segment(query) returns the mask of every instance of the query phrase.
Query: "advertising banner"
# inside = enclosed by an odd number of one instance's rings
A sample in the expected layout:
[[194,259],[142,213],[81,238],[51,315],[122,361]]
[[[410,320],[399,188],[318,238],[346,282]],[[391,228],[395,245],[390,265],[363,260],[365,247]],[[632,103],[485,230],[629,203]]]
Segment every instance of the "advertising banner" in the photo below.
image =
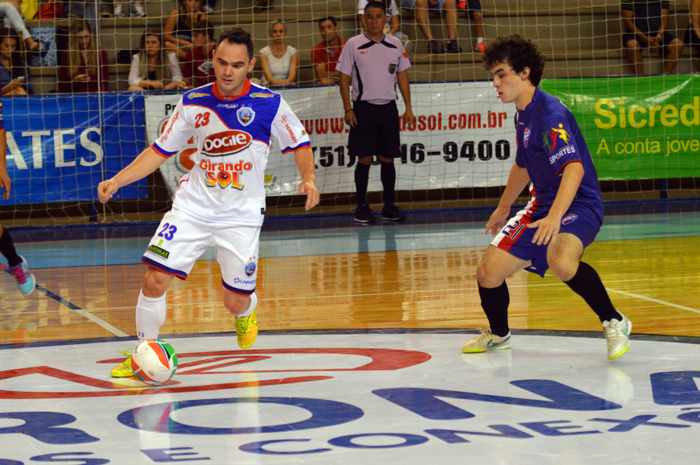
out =
[[[47,95],[2,99],[3,117],[6,125],[7,147],[6,155],[8,172],[12,182],[10,199],[0,200],[0,205],[49,203],[54,202],[88,201],[97,199],[97,186],[102,180],[112,176],[132,161],[145,148],[144,119],[144,98],[137,94],[105,94]],[[145,198],[147,194],[147,181],[143,180],[121,189],[114,198],[124,199]]]
[[[416,121],[408,127],[401,117],[401,157],[397,162],[397,190],[419,190],[470,187],[485,187],[505,185],[515,156],[514,106],[500,103],[490,83],[445,83],[415,84],[411,85],[412,103]],[[357,160],[347,149],[349,127],[344,122],[342,101],[337,87],[287,89],[280,92],[304,125],[310,137],[317,164],[317,187],[322,194],[354,192],[354,171]],[[276,196],[297,194],[300,180],[292,154],[282,155],[277,140],[272,140],[265,181],[267,195]],[[176,95],[146,97],[147,125],[149,144],[157,138],[180,97]],[[191,140],[180,153],[162,165],[161,170],[172,193],[177,187],[179,180],[192,166],[188,156],[196,150],[195,140]],[[382,190],[378,168],[370,176],[369,191]],[[398,99],[399,112],[402,116],[404,111],[403,101]]]
[[543,90],[560,98],[573,111],[593,158],[600,180],[630,180],[699,177],[700,173],[700,140],[697,129],[700,124],[700,77],[696,75],[672,75],[668,76],[625,77],[598,79],[569,79],[543,80],[540,85]]

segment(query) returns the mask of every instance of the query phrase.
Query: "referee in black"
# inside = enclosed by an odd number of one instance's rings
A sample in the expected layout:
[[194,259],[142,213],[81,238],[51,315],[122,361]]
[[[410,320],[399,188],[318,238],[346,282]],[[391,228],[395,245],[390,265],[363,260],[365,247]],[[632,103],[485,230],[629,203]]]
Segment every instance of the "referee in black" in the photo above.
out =
[[[355,173],[357,204],[354,221],[366,224],[377,221],[367,203],[367,191],[370,168],[374,155],[378,155],[381,163],[381,178],[384,194],[383,221],[403,221],[407,217],[395,204],[396,172],[393,159],[400,156],[399,116],[397,106],[397,83],[405,103],[404,119],[407,125],[412,124],[414,117],[411,107],[409,81],[406,71],[411,65],[399,38],[384,34],[383,30],[386,20],[386,8],[383,2],[371,1],[366,4],[364,13],[367,25],[367,32],[353,37],[346,42],[336,67],[340,73],[339,84],[345,111],[344,120],[351,128],[349,134],[349,152],[358,158]],[[352,81],[352,104],[350,91]]]

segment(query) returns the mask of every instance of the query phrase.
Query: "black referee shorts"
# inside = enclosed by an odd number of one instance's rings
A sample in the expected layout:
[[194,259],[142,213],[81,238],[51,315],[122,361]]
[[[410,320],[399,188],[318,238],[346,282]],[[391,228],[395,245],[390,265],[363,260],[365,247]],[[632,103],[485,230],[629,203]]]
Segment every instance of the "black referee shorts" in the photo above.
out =
[[350,128],[349,137],[349,154],[359,158],[380,155],[391,159],[400,157],[400,138],[398,109],[395,100],[384,105],[376,105],[362,101],[353,102],[353,108],[357,121],[357,125]]

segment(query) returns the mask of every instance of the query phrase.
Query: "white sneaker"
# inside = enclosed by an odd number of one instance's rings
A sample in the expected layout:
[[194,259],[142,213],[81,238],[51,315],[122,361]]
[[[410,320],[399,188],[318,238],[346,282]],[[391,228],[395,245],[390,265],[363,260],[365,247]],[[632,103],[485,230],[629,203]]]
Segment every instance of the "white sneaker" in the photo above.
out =
[[502,350],[511,348],[511,335],[510,330],[506,336],[502,337],[493,334],[489,328],[481,329],[482,333],[462,346],[462,353],[479,353],[494,350]]
[[625,316],[620,313],[623,318],[622,322],[615,319],[603,322],[604,331],[607,342],[608,354],[608,358],[612,360],[616,359],[623,355],[629,348],[629,337],[632,328],[632,324]]
[[112,15],[116,18],[122,18],[125,16],[123,10],[123,5],[120,3],[116,3],[115,1],[114,6],[114,15]]
[[134,2],[132,3],[131,12],[131,17],[138,18],[145,17],[146,15],[145,7],[144,7],[143,3],[139,2]]

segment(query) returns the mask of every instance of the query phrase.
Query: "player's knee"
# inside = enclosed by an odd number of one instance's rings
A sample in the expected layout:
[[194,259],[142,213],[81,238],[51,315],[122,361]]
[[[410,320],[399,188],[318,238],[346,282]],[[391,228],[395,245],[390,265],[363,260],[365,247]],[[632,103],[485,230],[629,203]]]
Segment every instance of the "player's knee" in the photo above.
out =
[[373,157],[363,157],[359,159],[359,163],[365,165],[371,165],[373,160]]
[[247,311],[250,301],[250,296],[235,293],[231,292],[225,292],[224,297],[224,306],[229,312],[235,316],[245,313]]
[[485,261],[482,261],[477,267],[476,271],[478,284],[483,287],[488,288],[492,288],[496,287],[501,284],[498,282],[500,277],[493,272]]
[[568,281],[572,279],[576,273],[578,266],[578,261],[572,260],[569,257],[560,255],[556,255],[548,257],[548,263],[550,268],[557,278],[563,281]]
[[150,267],[146,274],[142,291],[146,297],[155,298],[162,296],[166,292],[169,285],[172,280],[170,276],[158,270],[151,268]]

